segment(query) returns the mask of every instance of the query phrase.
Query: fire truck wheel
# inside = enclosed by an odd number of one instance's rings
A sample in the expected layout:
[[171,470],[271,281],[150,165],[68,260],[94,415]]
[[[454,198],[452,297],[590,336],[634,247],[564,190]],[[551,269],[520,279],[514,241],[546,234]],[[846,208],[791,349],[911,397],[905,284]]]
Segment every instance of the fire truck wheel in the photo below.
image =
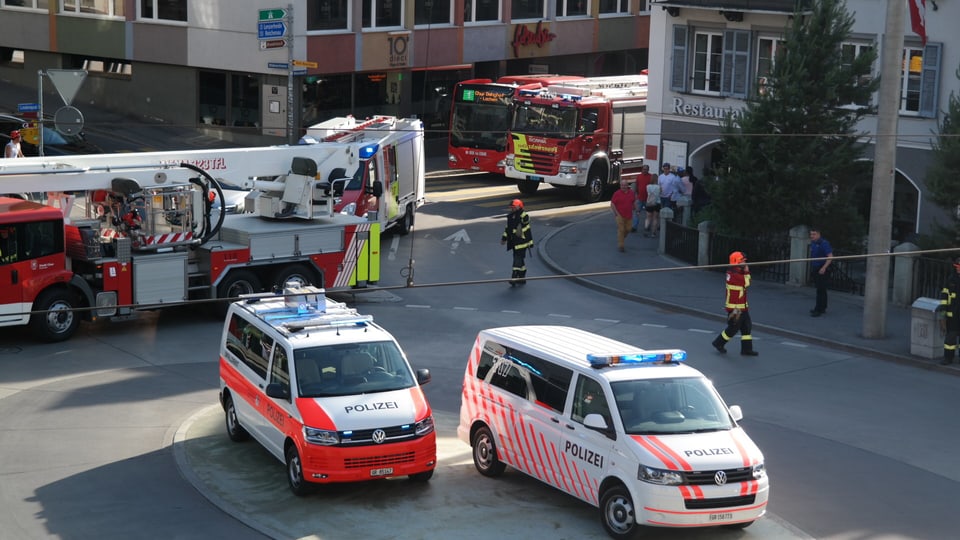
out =
[[271,283],[279,290],[283,290],[284,286],[289,282],[295,282],[300,287],[317,284],[315,273],[306,266],[301,264],[293,264],[279,269],[273,276]]
[[599,202],[603,198],[605,191],[605,180],[602,169],[595,167],[590,170],[585,184],[581,189],[581,195],[584,201],[590,203]]
[[40,339],[47,342],[59,342],[70,338],[78,328],[80,321],[79,315],[73,311],[77,303],[76,297],[68,291],[62,290],[47,290],[41,294],[35,302],[33,307],[34,311],[41,311],[46,313],[32,315],[30,324],[35,335]]
[[242,442],[249,439],[249,433],[241,426],[237,417],[235,405],[229,394],[225,399],[224,403],[225,415],[225,420],[227,433],[230,439],[235,442]]
[[246,270],[231,271],[227,277],[218,285],[217,292],[218,298],[227,298],[234,299],[242,294],[248,294],[262,291],[261,282],[257,275],[250,271]]
[[473,437],[473,460],[476,468],[483,476],[494,477],[501,475],[507,466],[498,459],[496,446],[491,431],[485,426],[478,429]]
[[539,186],[539,182],[524,179],[520,179],[517,184],[518,189],[522,194],[529,195],[535,194],[537,191]]
[[302,462],[295,444],[290,444],[285,453],[288,482],[291,490],[293,494],[299,497],[307,496],[313,492],[313,486],[303,478],[303,473]]
[[638,528],[634,504],[628,491],[623,485],[617,484],[604,491],[601,497],[600,510],[601,521],[604,528],[611,537],[619,539],[628,539],[634,536]]
[[398,231],[401,235],[405,235],[409,233],[413,228],[414,222],[414,210],[413,205],[408,205],[404,216],[398,226]]

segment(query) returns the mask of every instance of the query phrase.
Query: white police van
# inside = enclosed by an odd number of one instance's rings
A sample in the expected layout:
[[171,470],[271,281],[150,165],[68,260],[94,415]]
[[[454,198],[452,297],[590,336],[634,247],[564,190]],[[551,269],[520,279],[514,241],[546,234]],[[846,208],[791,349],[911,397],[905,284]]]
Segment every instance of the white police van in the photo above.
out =
[[687,354],[682,350],[649,351],[574,328],[555,326],[518,326],[482,330],[470,353],[464,379],[458,437],[471,446],[476,469],[485,476],[499,476],[508,465],[599,508],[602,525],[613,538],[631,538],[641,526],[682,527],[720,526],[743,529],[765,514],[769,488],[762,453],[737,423],[743,416],[738,406],[727,407],[709,380],[693,368],[682,363]]
[[348,482],[403,476],[420,481],[430,480],[436,465],[436,439],[432,411],[420,387],[431,380],[427,369],[412,370],[398,343],[385,329],[373,323],[372,317],[326,298],[321,288],[287,288],[283,295],[261,294],[246,295],[229,307],[221,339],[220,356],[220,400],[225,412],[227,433],[233,441],[243,441],[251,435],[286,466],[290,489],[298,496],[307,495],[317,483]]

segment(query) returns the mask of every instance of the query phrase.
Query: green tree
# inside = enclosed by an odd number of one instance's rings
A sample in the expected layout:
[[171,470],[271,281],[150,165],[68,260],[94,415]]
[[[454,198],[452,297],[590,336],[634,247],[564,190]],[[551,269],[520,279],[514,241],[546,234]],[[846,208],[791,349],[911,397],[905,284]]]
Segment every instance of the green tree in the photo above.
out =
[[[936,140],[932,141],[933,153],[932,164],[927,171],[926,180],[929,195],[935,204],[947,210],[953,218],[949,225],[939,224],[939,234],[933,239],[934,245],[925,247],[955,247],[960,240],[960,217],[957,212],[960,207],[960,98],[951,90],[947,111],[940,125]],[[960,68],[955,75],[960,79]]]
[[717,172],[720,179],[711,186],[712,208],[709,216],[722,232],[748,237],[782,234],[798,224],[818,225],[837,247],[859,242],[866,230],[864,218],[857,206],[857,193],[869,192],[870,169],[862,160],[864,148],[854,127],[862,117],[874,111],[870,101],[880,82],[871,74],[877,56],[876,47],[862,48],[859,55],[852,54],[853,48],[843,46],[855,21],[842,0],[815,0],[809,13],[795,13],[786,29],[769,77],[747,102],[741,114],[728,116],[721,124],[723,157]]

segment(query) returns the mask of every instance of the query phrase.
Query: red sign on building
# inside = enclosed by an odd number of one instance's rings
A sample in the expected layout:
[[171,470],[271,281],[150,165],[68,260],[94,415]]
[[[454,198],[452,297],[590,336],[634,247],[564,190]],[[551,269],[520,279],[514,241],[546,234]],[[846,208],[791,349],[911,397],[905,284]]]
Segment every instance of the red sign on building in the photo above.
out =
[[521,24],[516,25],[513,39],[511,43],[515,57],[520,57],[520,48],[531,45],[535,45],[541,49],[545,44],[554,40],[557,36],[547,28],[543,26],[543,21],[539,21],[536,26],[532,31],[525,25]]

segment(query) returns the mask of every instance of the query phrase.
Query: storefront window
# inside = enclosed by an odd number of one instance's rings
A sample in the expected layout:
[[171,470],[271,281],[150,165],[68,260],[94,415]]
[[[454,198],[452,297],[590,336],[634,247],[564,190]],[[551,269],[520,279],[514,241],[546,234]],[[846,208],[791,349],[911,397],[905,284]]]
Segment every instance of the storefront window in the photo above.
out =
[[200,123],[204,124],[222,126],[226,125],[227,107],[226,97],[227,89],[227,74],[201,71],[199,75],[199,103]]
[[351,4],[346,0],[307,0],[307,31],[326,30],[345,30],[349,29],[349,8]]
[[303,106],[303,125],[311,125],[335,117],[354,113],[350,98],[353,94],[352,79],[352,74],[309,76],[304,79],[302,102]]
[[231,82],[231,124],[236,127],[259,127],[260,95],[260,88],[258,76],[234,74],[230,76]]

